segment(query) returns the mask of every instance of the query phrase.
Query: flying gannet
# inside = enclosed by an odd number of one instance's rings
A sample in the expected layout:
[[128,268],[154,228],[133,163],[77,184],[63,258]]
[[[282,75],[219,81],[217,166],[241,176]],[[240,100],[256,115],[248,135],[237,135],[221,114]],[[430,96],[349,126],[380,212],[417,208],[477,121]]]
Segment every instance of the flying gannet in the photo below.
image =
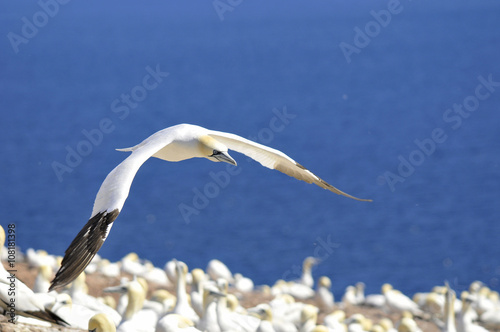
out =
[[320,187],[350,198],[362,201],[371,201],[366,199],[360,199],[343,192],[332,186],[280,151],[230,133],[209,130],[199,126],[187,124],[181,124],[158,131],[136,146],[118,150],[132,153],[109,173],[102,184],[97,194],[90,219],[72,242],[66,251],[61,266],[52,282],[50,290],[58,289],[66,285],[76,278],[85,268],[96,254],[107,237],[114,221],[120,212],[128,195],[133,179],[138,170],[147,159],[154,157],[168,161],[180,161],[193,158],[206,158],[214,162],[225,162],[236,166],[236,162],[228,153],[228,149],[235,150],[257,161],[267,168],[275,169],[290,176],[308,183],[314,183]]

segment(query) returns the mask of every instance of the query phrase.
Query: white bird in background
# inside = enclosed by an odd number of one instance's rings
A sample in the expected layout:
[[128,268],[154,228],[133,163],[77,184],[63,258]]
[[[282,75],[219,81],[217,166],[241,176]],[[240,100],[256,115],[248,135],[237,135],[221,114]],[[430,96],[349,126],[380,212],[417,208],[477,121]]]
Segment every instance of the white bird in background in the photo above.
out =
[[146,332],[154,331],[159,317],[155,311],[151,309],[144,309],[143,307],[145,300],[147,291],[141,283],[139,279],[134,279],[126,284],[104,289],[104,292],[113,292],[122,294],[126,293],[128,298],[127,306],[117,330],[123,332],[137,332],[141,331]]
[[[0,260],[0,307],[4,310],[6,315],[10,318],[9,314],[12,307],[8,307],[15,295],[15,313],[14,317],[19,316],[34,318],[48,322],[61,325],[69,325],[60,317],[44,307],[42,302],[33,291],[14,275],[7,271]],[[3,227],[0,224],[0,254],[3,250],[6,237]],[[15,287],[12,287],[11,283],[15,283]]]
[[88,325],[88,331],[91,332],[116,332],[116,328],[114,323],[113,322],[107,315],[103,313],[100,313],[95,315],[89,320]]
[[337,189],[312,173],[282,152],[254,142],[230,133],[209,130],[198,126],[187,124],[181,124],[158,131],[134,147],[118,150],[132,152],[127,158],[110,172],[102,184],[97,194],[90,219],[72,242],[66,251],[61,266],[52,282],[50,290],[58,289],[66,285],[76,278],[87,266],[105,241],[114,222],[121,210],[127,197],[133,180],[138,170],[147,159],[154,157],[169,161],[180,161],[193,158],[206,158],[214,162],[225,162],[236,166],[236,161],[228,154],[228,148],[242,153],[257,161],[267,168],[274,169],[303,181],[316,184],[320,187],[350,198],[363,201],[370,201],[354,197]]
[[312,257],[307,257],[303,262],[303,267],[300,282],[301,283],[311,288],[312,288],[314,284],[314,280],[312,276],[312,267],[320,262],[319,259]]
[[216,281],[221,278],[226,280],[229,282],[233,282],[234,280],[233,274],[225,264],[219,260],[215,259],[211,259],[213,260],[210,260],[207,266],[206,271],[208,275],[212,280]]
[[186,289],[186,276],[188,272],[187,266],[184,262],[176,261],[176,271],[177,275],[176,288],[176,293],[177,299],[176,304],[172,312],[173,313],[181,315],[189,319],[196,324],[199,320],[199,317],[193,308],[190,306]]
[[448,283],[446,283],[445,303],[444,308],[444,326],[442,329],[443,332],[457,332],[455,318],[455,313],[454,306],[456,295],[454,291],[449,287]]
[[332,312],[334,307],[334,296],[331,291],[331,280],[327,276],[323,276],[319,278],[316,298],[319,304],[319,307],[328,313]]
[[418,306],[418,305],[405,295],[399,291],[394,289],[390,284],[387,283],[382,286],[382,293],[385,297],[387,307],[393,312],[400,312],[407,311],[414,315],[422,316],[423,314],[422,310]]

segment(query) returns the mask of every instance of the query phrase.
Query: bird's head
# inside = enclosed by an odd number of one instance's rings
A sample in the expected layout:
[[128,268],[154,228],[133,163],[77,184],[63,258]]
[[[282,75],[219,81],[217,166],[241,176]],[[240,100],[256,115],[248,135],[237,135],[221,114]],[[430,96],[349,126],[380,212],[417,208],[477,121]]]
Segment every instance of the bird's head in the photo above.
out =
[[225,162],[236,166],[237,164],[235,160],[229,155],[227,147],[223,144],[212,137],[207,135],[205,135],[200,137],[199,142],[199,146],[201,150],[204,157],[214,162]]

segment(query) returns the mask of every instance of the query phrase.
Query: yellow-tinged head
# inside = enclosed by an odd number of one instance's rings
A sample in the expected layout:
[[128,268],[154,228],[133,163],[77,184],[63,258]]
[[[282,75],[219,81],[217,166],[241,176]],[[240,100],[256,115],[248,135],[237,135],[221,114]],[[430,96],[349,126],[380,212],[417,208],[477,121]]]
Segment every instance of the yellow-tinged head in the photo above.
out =
[[116,328],[113,322],[107,315],[103,313],[99,313],[91,317],[89,321],[88,330],[91,332],[115,332]]
[[236,166],[237,164],[235,160],[230,156],[228,152],[228,148],[223,144],[212,137],[208,135],[202,135],[199,139],[199,148],[201,152],[202,156],[214,162],[225,162]]
[[381,287],[381,291],[383,295],[384,294],[388,292],[389,291],[393,290],[393,286],[391,284],[387,283],[386,283]]
[[300,319],[301,323],[305,323],[305,322],[310,320],[315,322],[317,321],[317,317],[319,310],[318,308],[313,305],[309,304],[306,304],[302,309],[301,313],[301,317]]
[[320,276],[319,282],[318,280],[319,285],[328,289],[330,289],[332,284],[330,278],[326,276],[322,276],[321,278]]

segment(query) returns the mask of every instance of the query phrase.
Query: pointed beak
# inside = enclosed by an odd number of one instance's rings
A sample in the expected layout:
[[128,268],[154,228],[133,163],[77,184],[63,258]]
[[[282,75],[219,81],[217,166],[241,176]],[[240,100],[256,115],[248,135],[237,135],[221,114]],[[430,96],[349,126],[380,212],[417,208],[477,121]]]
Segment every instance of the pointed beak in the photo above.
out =
[[103,292],[110,293],[118,293],[123,294],[127,292],[127,288],[124,286],[120,285],[118,286],[110,287],[103,289]]
[[227,153],[229,152],[222,152],[214,156],[214,158],[221,162],[225,162],[231,164],[235,166],[237,165],[236,161]]

